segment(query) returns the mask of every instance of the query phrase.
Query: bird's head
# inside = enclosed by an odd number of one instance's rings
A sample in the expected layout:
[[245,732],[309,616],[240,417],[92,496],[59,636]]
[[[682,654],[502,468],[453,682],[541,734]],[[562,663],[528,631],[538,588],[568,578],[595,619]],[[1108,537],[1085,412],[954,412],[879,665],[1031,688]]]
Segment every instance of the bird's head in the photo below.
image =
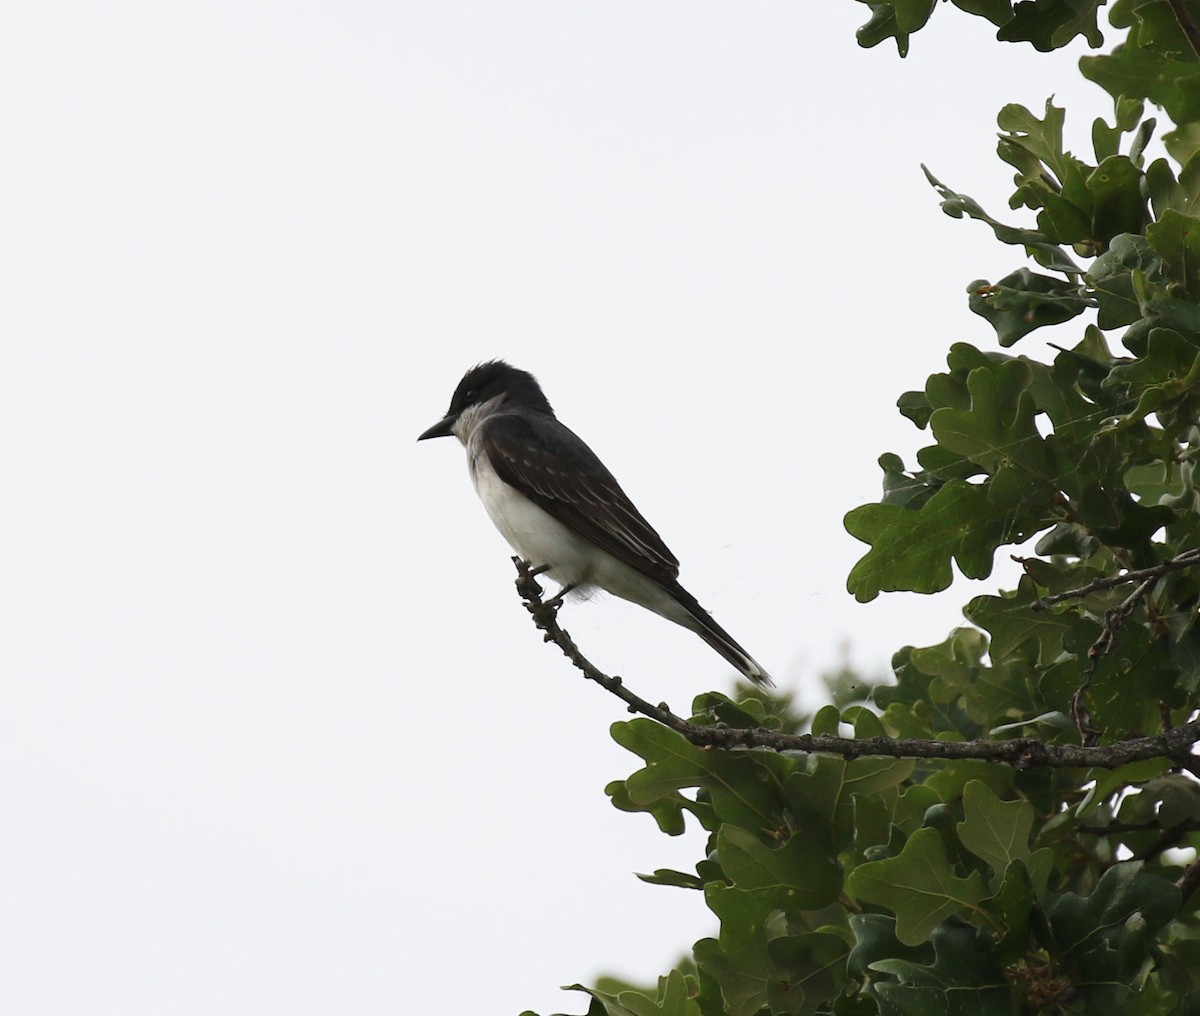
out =
[[510,365],[501,360],[492,360],[478,365],[468,370],[459,383],[452,397],[448,411],[443,418],[419,436],[418,440],[455,435],[455,426],[465,415],[491,402],[498,409],[510,404],[534,411],[552,413],[552,409],[533,375]]

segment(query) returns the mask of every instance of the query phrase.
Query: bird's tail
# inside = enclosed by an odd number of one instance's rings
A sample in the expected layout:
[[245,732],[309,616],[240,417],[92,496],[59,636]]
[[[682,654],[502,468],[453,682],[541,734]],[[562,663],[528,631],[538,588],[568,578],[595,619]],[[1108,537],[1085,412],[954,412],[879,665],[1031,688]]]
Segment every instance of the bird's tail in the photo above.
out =
[[745,677],[761,687],[775,687],[772,678],[712,617],[691,594],[676,583],[670,591],[673,597],[686,612],[685,616],[671,616],[671,619],[695,632],[709,645]]

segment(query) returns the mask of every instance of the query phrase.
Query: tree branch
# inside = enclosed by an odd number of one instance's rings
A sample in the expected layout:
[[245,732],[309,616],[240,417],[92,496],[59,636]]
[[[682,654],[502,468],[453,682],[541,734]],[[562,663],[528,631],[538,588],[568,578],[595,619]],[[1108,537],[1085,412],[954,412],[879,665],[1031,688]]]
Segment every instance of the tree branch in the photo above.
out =
[[1090,662],[1085,679],[1076,690],[1072,698],[1071,714],[1085,746],[1094,744],[1100,732],[1092,726],[1084,699],[1094,678],[1101,657],[1112,651],[1118,631],[1129,617],[1137,603],[1146,595],[1160,576],[1150,576],[1141,581],[1135,590],[1115,608],[1106,612],[1104,626],[1099,636],[1090,647],[1087,654]]
[[515,586],[537,627],[545,632],[544,641],[554,642],[587,679],[594,681],[625,702],[630,712],[640,713],[682,733],[692,724],[672,713],[664,702],[656,706],[625,688],[620,677],[606,675],[585,658],[571,637],[557,623],[557,605],[543,601],[541,589],[536,580],[536,572],[529,563],[518,557],[513,557],[519,576]]
[[[1200,563],[1200,548],[1195,548],[1151,567],[1128,571],[1118,576],[1107,576],[1077,588],[1039,598],[1031,603],[1031,608],[1036,611],[1042,611],[1057,603],[1070,599],[1082,598],[1094,592],[1100,591],[1130,582],[1146,580],[1154,580],[1172,571],[1189,567]],[[1024,558],[1014,557],[1019,563],[1023,563]]]
[[557,604],[544,602],[535,571],[527,562],[514,558],[519,577],[515,583],[526,608],[549,642],[554,642],[582,673],[625,702],[630,712],[640,713],[672,729],[697,746],[720,748],[750,747],[838,755],[848,760],[871,756],[957,760],[971,759],[1011,765],[1017,768],[1112,768],[1148,758],[1168,758],[1182,763],[1200,739],[1200,719],[1174,727],[1155,736],[1134,738],[1100,746],[1058,745],[1031,738],[1003,740],[945,741],[880,737],[850,738],[831,735],[789,734],[758,728],[751,729],[696,725],[673,713],[664,702],[656,706],[627,689],[620,677],[606,675],[585,658],[569,635],[557,623]]
[[1185,901],[1200,885],[1200,857],[1188,864],[1181,876],[1177,881],[1176,885]]

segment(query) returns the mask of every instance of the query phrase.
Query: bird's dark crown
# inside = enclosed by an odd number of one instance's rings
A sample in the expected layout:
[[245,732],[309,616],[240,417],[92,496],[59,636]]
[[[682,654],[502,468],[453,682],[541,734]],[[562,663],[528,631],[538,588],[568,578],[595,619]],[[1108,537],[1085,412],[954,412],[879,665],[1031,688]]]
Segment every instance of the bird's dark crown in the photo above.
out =
[[532,374],[514,367],[501,360],[492,360],[478,365],[468,370],[459,383],[452,398],[448,415],[456,416],[468,408],[500,396],[504,396],[507,403],[519,403],[522,407],[549,413],[553,411],[540,386]]

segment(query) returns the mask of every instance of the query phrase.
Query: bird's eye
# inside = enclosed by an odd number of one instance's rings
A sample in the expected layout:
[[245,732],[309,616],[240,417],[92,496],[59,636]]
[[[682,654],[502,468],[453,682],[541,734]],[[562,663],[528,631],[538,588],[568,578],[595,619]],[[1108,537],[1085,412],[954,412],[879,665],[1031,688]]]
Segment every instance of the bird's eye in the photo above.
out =
[[464,396],[464,400],[469,403],[474,400],[478,393],[476,389],[471,389],[466,392]]

